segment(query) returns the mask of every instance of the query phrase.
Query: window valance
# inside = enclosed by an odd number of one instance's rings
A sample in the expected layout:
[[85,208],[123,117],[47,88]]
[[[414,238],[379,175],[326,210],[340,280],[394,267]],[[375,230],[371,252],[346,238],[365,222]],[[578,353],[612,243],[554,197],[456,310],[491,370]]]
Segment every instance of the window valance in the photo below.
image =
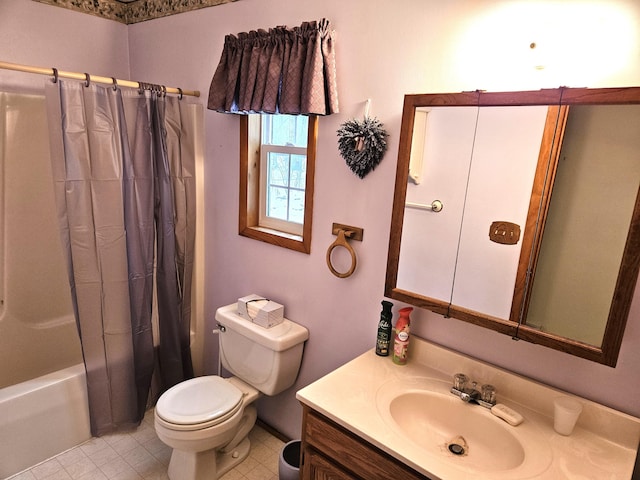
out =
[[328,20],[324,19],[319,22],[311,21],[291,29],[283,26],[262,30],[227,35],[219,64],[212,79],[208,100],[208,109],[230,113],[266,113],[327,115],[338,112],[335,59],[335,39]]

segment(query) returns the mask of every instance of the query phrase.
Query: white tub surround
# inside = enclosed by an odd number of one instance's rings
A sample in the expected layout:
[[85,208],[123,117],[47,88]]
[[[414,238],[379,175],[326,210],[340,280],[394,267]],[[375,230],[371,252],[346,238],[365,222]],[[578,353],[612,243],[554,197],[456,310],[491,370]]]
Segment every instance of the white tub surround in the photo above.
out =
[[486,383],[494,385],[497,391],[497,401],[510,407],[525,417],[522,425],[511,427],[480,406],[469,406],[512,429],[513,434],[525,436],[531,431],[550,448],[551,458],[533,477],[524,471],[473,473],[473,479],[520,478],[556,479],[565,478],[627,480],[631,478],[640,439],[640,419],[631,416],[585,399],[576,397],[584,407],[572,436],[560,435],[553,430],[553,402],[556,397],[569,394],[433,344],[414,336],[411,341],[410,358],[406,366],[392,364],[390,357],[379,357],[371,350],[297,392],[298,400],[385,452],[426,476],[443,479],[465,478],[469,474],[447,455],[432,455],[399,433],[380,412],[381,391],[403,384],[414,385],[424,379],[426,389],[441,384],[440,390],[446,394],[455,373],[462,372],[480,385]]
[[25,382],[4,388],[0,390],[0,480],[10,476],[84,442],[91,439],[84,364],[79,364]]

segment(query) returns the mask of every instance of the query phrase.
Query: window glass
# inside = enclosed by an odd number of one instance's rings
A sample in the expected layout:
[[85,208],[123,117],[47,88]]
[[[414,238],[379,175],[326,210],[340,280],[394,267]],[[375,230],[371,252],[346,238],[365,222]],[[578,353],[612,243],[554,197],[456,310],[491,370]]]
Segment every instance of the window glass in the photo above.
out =
[[262,185],[259,222],[260,226],[277,229],[292,234],[300,234],[304,221],[308,126],[308,117],[304,116],[284,115],[272,115],[262,114],[261,119],[261,162],[264,181]]
[[265,214],[269,217],[300,224],[304,222],[304,210],[306,170],[306,155],[273,152],[269,152],[267,156],[268,163],[267,167],[268,177],[267,182],[266,209]]
[[308,135],[308,117],[304,116],[288,115],[278,115],[262,114],[262,143],[268,145],[293,146],[306,148]]

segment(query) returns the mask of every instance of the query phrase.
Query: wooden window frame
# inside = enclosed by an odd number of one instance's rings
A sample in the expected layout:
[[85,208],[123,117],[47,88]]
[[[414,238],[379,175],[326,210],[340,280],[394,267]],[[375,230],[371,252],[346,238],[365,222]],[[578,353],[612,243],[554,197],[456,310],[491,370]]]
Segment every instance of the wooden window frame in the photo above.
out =
[[302,235],[298,235],[260,226],[259,221],[261,174],[260,157],[261,135],[260,114],[252,114],[240,116],[240,164],[239,235],[304,253],[310,254],[312,226],[314,181],[316,152],[318,128],[318,117],[310,114],[308,129],[304,220]]

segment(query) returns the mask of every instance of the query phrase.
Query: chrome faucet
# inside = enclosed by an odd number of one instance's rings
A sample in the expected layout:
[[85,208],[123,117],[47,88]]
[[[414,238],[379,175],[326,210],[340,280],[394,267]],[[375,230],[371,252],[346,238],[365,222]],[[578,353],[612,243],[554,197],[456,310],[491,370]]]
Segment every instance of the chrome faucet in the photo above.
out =
[[480,392],[476,388],[477,382],[472,382],[471,388],[467,388],[459,393],[459,397],[466,403],[473,401],[477,401],[480,397]]
[[469,380],[467,376],[461,373],[457,373],[454,377],[453,385],[450,391],[453,394],[457,396],[463,401],[467,403],[472,403],[480,405],[486,408],[492,408],[496,403],[496,390],[494,386],[489,384],[483,384],[479,392],[477,388],[477,382],[474,381],[469,384]]

